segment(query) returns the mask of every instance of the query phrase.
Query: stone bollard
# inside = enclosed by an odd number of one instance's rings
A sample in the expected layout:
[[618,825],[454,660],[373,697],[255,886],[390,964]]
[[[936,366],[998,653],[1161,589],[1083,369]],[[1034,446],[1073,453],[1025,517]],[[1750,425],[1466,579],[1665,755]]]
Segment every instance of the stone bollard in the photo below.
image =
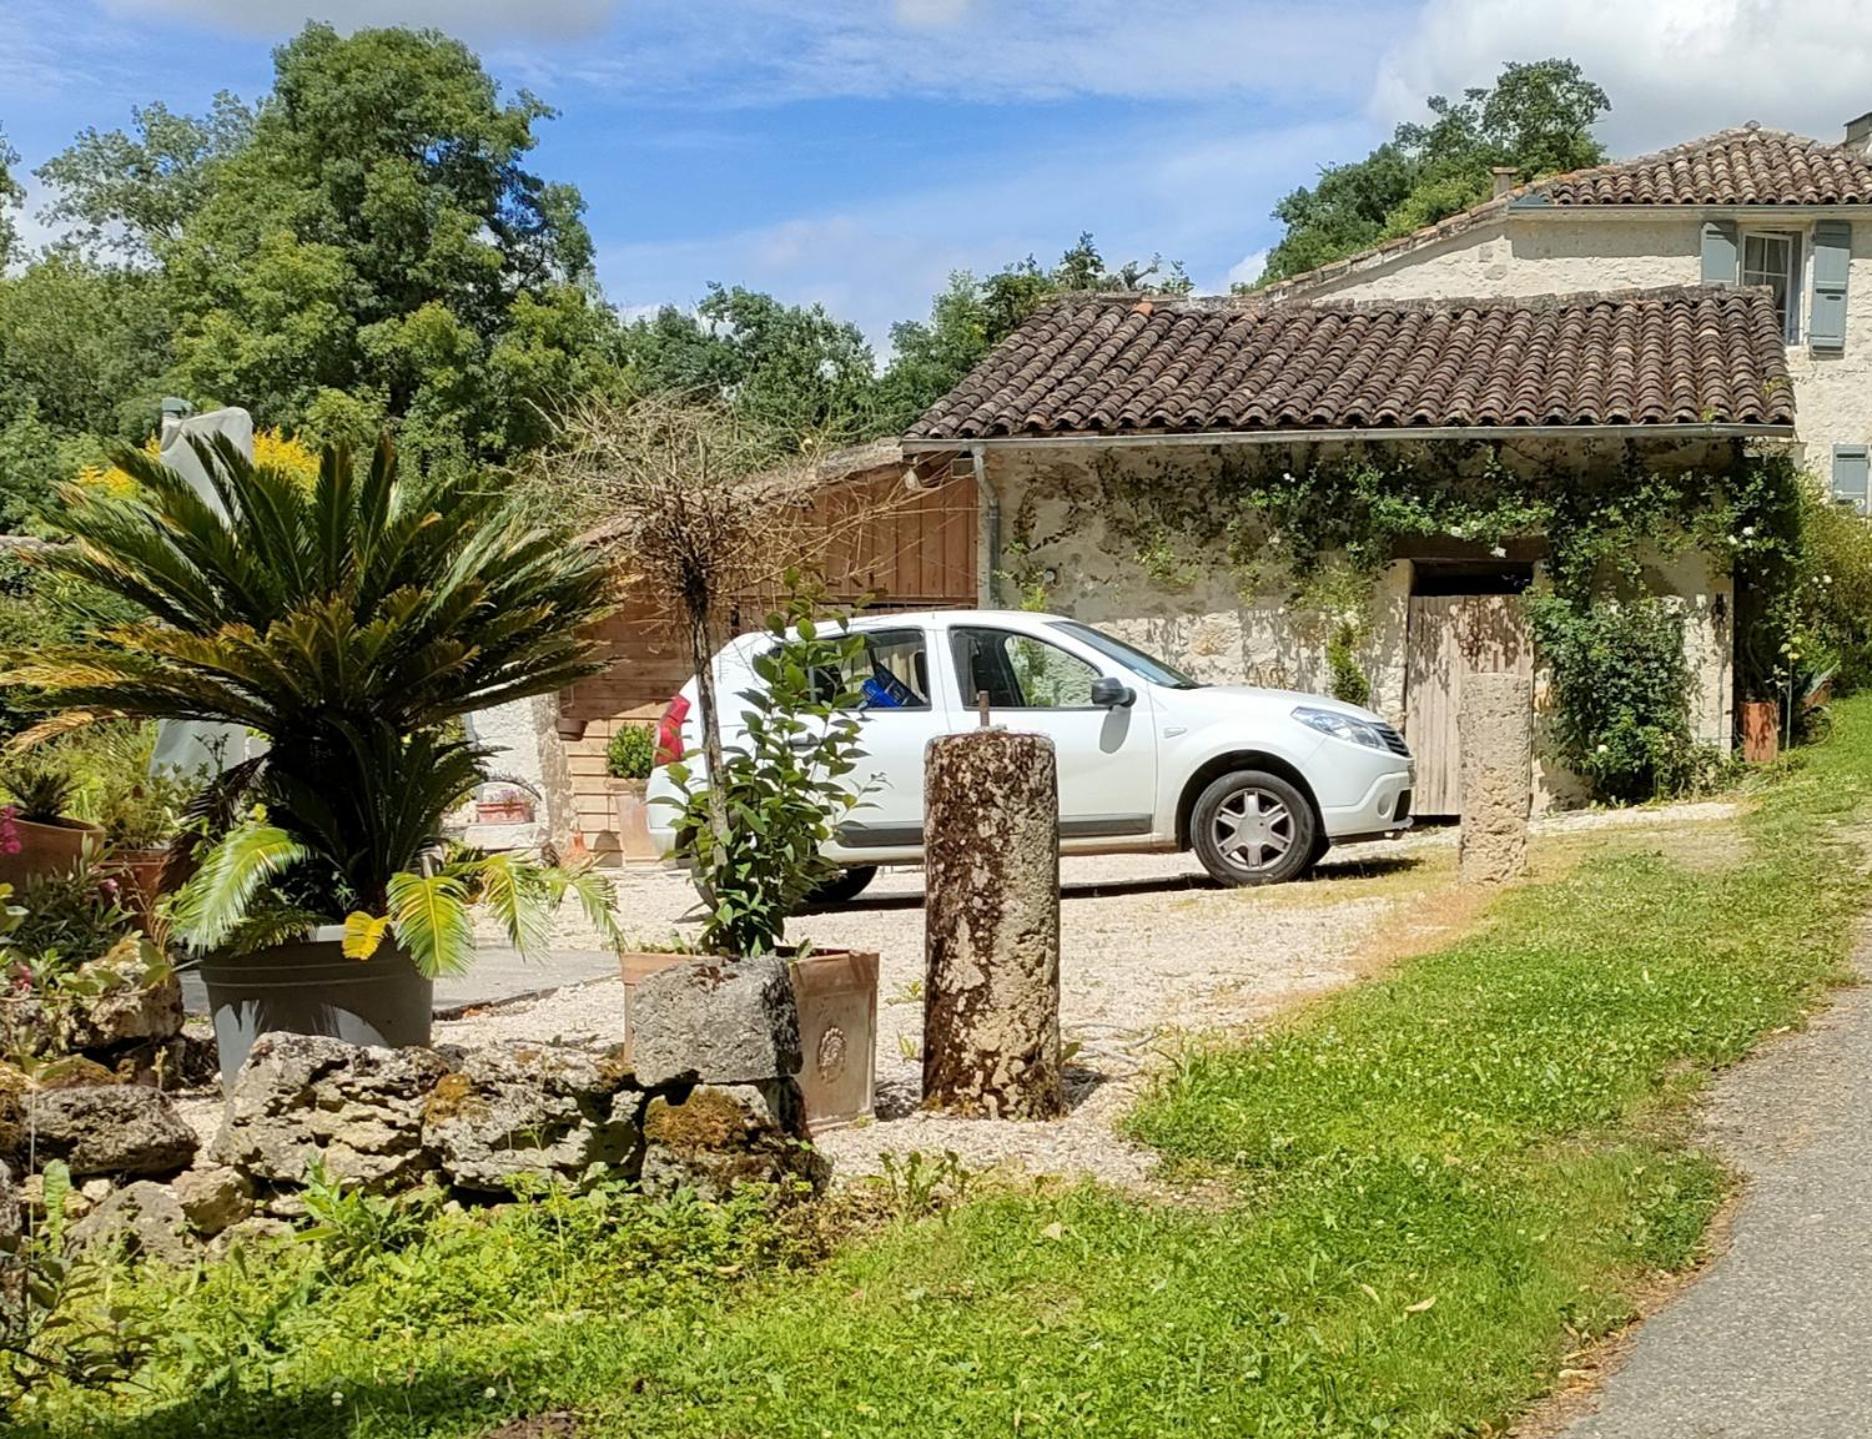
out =
[[926,980],[924,1006],[923,1097],[927,1106],[992,1118],[1046,1119],[1065,1113],[1059,1026],[1059,950],[1058,792],[1053,745],[1045,736],[981,728],[930,741],[926,763]]
[[1528,828],[1532,794],[1532,682],[1528,678],[1506,673],[1473,673],[1463,676],[1459,720],[1462,808],[1460,840],[1460,877],[1463,883],[1501,883],[1518,877],[1525,872]]

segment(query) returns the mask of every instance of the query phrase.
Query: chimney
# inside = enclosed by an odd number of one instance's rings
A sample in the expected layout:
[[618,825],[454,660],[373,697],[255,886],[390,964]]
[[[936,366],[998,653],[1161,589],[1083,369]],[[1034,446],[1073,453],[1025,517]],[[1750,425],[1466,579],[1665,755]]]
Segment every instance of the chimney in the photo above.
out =
[[1846,122],[1844,144],[1848,148],[1872,159],[1872,111]]
[[[1516,186],[1518,170],[1514,166],[1495,166],[1491,168],[1492,184],[1492,197],[1499,198],[1505,195]],[[1870,115],[1867,120],[1872,120]]]

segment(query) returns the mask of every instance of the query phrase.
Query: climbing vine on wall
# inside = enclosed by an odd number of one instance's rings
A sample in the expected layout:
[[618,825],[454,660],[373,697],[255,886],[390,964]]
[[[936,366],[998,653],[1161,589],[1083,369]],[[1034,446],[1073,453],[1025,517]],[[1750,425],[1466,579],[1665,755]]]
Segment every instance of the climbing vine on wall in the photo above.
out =
[[[1682,655],[1682,615],[1644,592],[1643,565],[1695,549],[1734,571],[1742,601],[1737,638],[1745,694],[1784,683],[1803,564],[1801,477],[1785,454],[1751,454],[1740,444],[1711,447],[1700,467],[1656,464],[1636,441],[1542,463],[1489,442],[1429,442],[1411,445],[1223,450],[1193,478],[1189,461],[1173,454],[1139,466],[1107,456],[1092,466],[1091,483],[1065,486],[1063,534],[1095,517],[1154,581],[1172,590],[1187,587],[1223,556],[1245,598],[1285,591],[1297,625],[1324,649],[1336,694],[1364,703],[1371,687],[1356,658],[1370,634],[1375,580],[1416,542],[1455,538],[1500,558],[1517,540],[1542,543],[1544,578],[1528,605],[1537,644],[1554,675],[1555,734],[1569,763],[1608,798],[1630,798],[1683,786],[1697,770],[1688,715],[1691,685]],[[1035,535],[1030,493],[1013,525],[1014,574],[1039,573],[1033,559],[1052,537]]]

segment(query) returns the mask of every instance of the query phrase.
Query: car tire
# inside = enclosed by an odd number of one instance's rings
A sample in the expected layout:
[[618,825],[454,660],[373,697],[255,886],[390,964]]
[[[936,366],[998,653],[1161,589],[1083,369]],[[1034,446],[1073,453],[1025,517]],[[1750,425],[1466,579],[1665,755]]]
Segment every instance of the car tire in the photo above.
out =
[[807,895],[806,903],[814,907],[829,907],[843,904],[855,898],[867,888],[877,874],[877,866],[851,866],[843,869],[835,876],[818,886]]
[[1307,872],[1323,851],[1322,826],[1311,802],[1293,783],[1273,773],[1251,769],[1232,771],[1215,779],[1198,798],[1191,815],[1191,845],[1209,875],[1219,883],[1231,886],[1250,886],[1287,882]]

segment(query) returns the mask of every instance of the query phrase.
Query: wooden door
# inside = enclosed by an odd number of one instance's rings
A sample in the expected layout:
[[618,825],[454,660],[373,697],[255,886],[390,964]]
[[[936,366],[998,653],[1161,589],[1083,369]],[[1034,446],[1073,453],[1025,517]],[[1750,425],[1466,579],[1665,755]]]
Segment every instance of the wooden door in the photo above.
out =
[[1459,816],[1461,806],[1461,777],[1458,721],[1463,677],[1468,673],[1508,672],[1531,677],[1533,670],[1532,646],[1518,595],[1481,595],[1477,596],[1413,596],[1409,602],[1405,707],[1405,733],[1417,764],[1413,810],[1420,815]]

